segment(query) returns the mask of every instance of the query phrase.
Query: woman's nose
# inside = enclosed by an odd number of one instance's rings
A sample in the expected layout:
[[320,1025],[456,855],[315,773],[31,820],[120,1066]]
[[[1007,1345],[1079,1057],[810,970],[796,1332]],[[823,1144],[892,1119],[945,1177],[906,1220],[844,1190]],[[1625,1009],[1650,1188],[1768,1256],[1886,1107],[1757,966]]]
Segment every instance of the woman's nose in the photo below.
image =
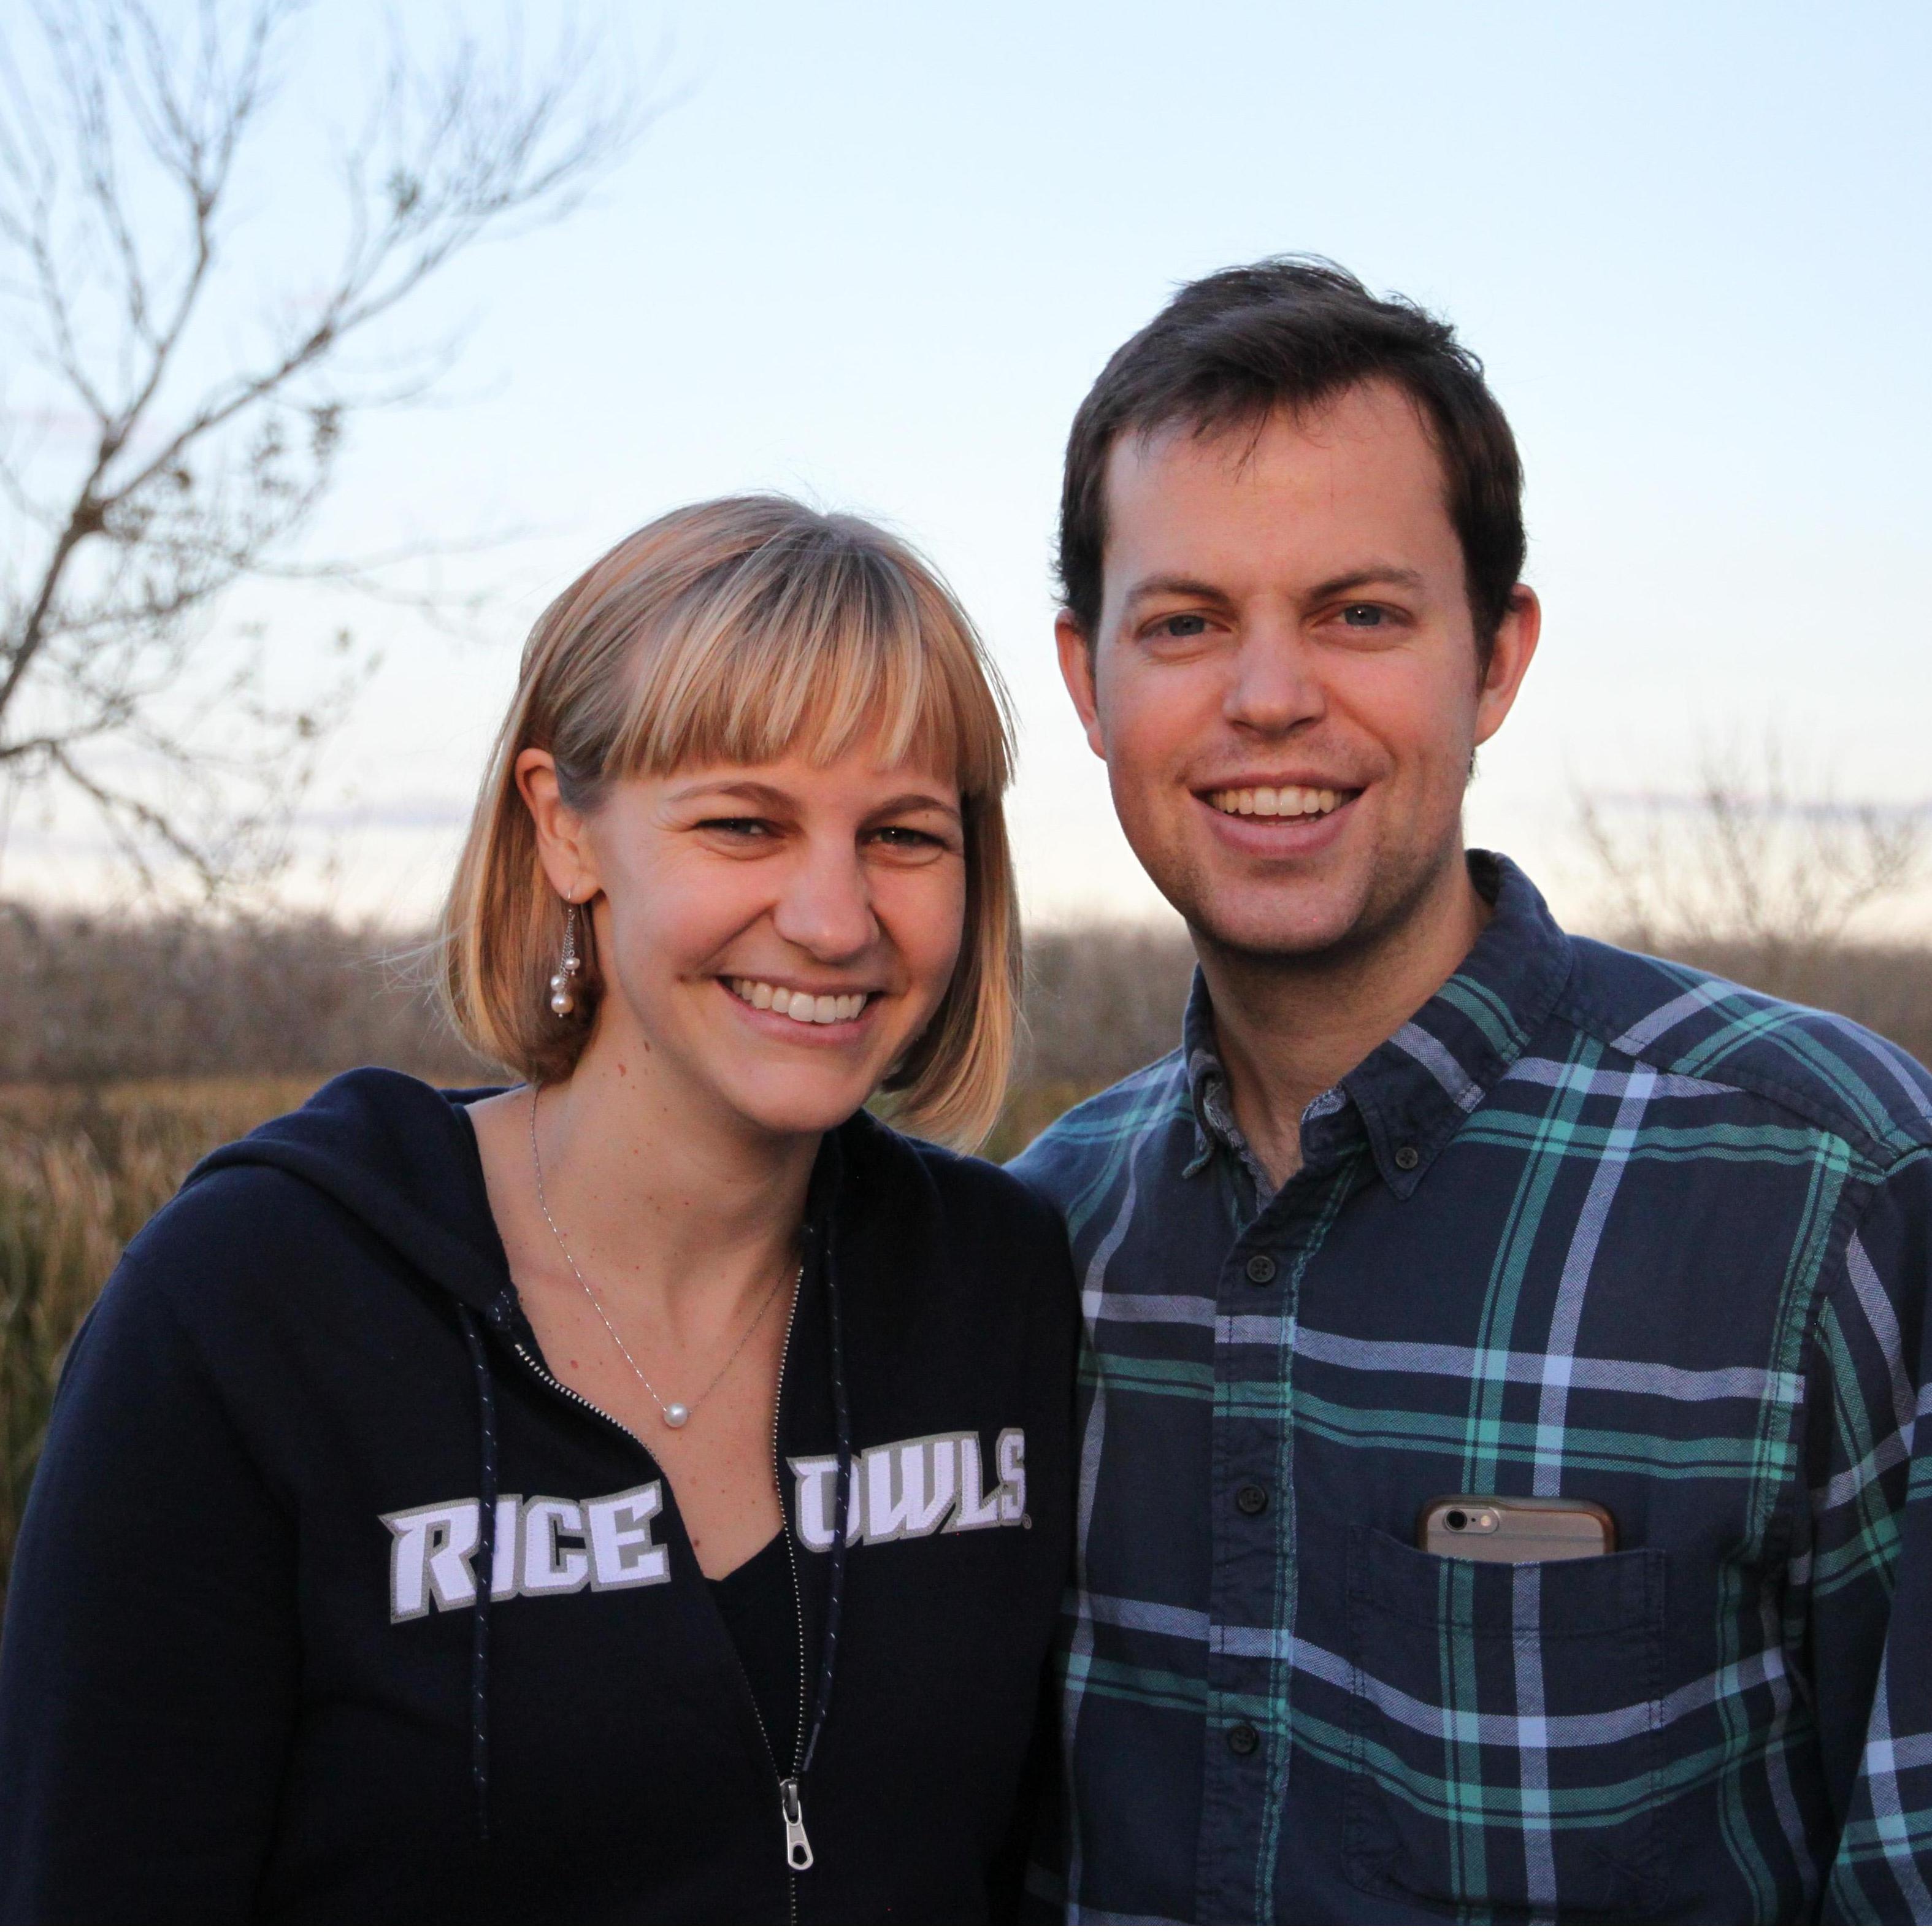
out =
[[829,962],[850,957],[872,944],[879,932],[865,872],[856,851],[842,841],[839,844],[806,848],[788,879],[775,910],[775,926],[782,939]]

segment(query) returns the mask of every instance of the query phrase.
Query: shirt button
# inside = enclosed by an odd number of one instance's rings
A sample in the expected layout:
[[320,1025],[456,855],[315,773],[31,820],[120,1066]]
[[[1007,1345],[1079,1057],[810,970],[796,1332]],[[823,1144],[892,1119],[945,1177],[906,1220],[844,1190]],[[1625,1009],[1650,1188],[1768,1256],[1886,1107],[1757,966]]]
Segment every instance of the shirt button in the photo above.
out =
[[1245,1271],[1248,1279],[1256,1284],[1266,1284],[1273,1280],[1276,1273],[1276,1263],[1267,1255],[1257,1254],[1250,1257],[1246,1264]]
[[1252,1516],[1258,1515],[1266,1509],[1269,1500],[1268,1490],[1262,1484],[1250,1482],[1241,1484],[1236,1492],[1235,1500],[1238,1508],[1243,1513]]
[[1240,1756],[1246,1756],[1255,1752],[1260,1742],[1258,1733],[1253,1726],[1242,1720],[1230,1726],[1226,1734],[1228,1747],[1234,1754]]
[[1420,1157],[1418,1150],[1412,1144],[1404,1144],[1397,1148],[1394,1154],[1394,1163],[1399,1169],[1405,1172],[1414,1171],[1420,1164]]

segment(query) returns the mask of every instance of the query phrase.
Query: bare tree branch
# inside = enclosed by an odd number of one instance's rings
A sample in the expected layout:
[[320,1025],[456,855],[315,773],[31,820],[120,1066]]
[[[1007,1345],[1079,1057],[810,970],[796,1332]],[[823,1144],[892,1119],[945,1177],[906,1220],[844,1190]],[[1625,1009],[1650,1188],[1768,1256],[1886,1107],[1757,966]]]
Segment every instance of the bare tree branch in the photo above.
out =
[[1576,794],[1577,833],[1605,893],[1607,922],[1627,941],[1648,949],[1694,953],[1739,950],[1763,979],[1799,986],[1864,915],[1916,887],[1924,874],[1932,828],[1932,802],[1893,806],[1841,801],[1828,775],[1801,777],[1783,740],[1772,733],[1754,757],[1706,752],[1693,794]]
[[[229,596],[240,584],[299,577],[422,609],[439,601],[396,582],[395,567],[460,550],[424,545],[374,560],[306,556],[296,545],[333,484],[345,441],[363,416],[426,398],[454,358],[448,344],[396,350],[388,328],[466,250],[562,218],[635,145],[655,112],[603,41],[562,29],[543,58],[528,52],[519,13],[495,52],[466,31],[436,59],[418,57],[398,13],[385,72],[350,119],[358,130],[334,161],[334,262],[294,301],[245,326],[236,188],[265,138],[311,17],[305,0],[32,0],[21,25],[0,27],[0,313],[10,392],[0,394],[0,496],[21,514],[14,535],[0,538],[0,769],[21,783],[65,787],[111,821],[122,845],[185,864],[210,891],[252,836],[228,839],[208,787],[247,766],[220,742],[238,716],[254,731],[256,778],[292,807],[290,747],[310,743],[341,694],[270,702],[260,652],[239,652],[220,628]],[[109,778],[94,753],[118,746],[139,755],[131,776]],[[184,816],[168,793],[186,783],[204,808]]]

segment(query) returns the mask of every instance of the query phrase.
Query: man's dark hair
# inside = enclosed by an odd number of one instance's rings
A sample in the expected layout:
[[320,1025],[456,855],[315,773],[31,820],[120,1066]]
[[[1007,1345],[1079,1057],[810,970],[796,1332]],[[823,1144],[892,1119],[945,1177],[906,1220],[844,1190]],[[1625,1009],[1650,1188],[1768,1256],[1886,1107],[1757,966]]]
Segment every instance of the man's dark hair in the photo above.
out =
[[1474,354],[1456,340],[1452,326],[1402,298],[1378,299],[1345,269],[1318,257],[1285,256],[1220,272],[1183,286],[1159,315],[1112,356],[1078,411],[1070,436],[1064,472],[1058,560],[1062,598],[1084,635],[1093,641],[1100,620],[1106,524],[1106,470],[1118,437],[1186,425],[1199,435],[1262,425],[1274,411],[1304,410],[1366,381],[1385,380],[1405,390],[1424,410],[1446,473],[1448,513],[1460,539],[1478,644],[1486,658],[1525,561],[1521,466],[1513,434]]

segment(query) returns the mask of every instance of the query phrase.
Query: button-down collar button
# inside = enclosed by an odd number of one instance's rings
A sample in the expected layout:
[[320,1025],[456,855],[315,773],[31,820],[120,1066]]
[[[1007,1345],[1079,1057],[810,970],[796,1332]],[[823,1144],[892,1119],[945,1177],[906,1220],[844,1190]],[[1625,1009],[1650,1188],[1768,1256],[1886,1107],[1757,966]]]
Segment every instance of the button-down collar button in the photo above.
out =
[[1228,1727],[1226,1736],[1228,1748],[1234,1754],[1242,1756],[1250,1755],[1257,1749],[1260,1741],[1258,1733],[1252,1726],[1244,1721],[1240,1721]]
[[1261,1514],[1267,1508],[1269,1498],[1267,1490],[1258,1483],[1248,1482],[1240,1485],[1236,1491],[1235,1500],[1238,1508],[1244,1514],[1252,1516]]
[[1420,1157],[1418,1150],[1412,1144],[1406,1144],[1396,1148],[1394,1156],[1395,1166],[1403,1172],[1412,1172],[1420,1165]]
[[1262,1254],[1250,1256],[1246,1264],[1245,1270],[1248,1280],[1258,1285],[1266,1284],[1273,1280],[1276,1273],[1276,1264],[1270,1257]]

